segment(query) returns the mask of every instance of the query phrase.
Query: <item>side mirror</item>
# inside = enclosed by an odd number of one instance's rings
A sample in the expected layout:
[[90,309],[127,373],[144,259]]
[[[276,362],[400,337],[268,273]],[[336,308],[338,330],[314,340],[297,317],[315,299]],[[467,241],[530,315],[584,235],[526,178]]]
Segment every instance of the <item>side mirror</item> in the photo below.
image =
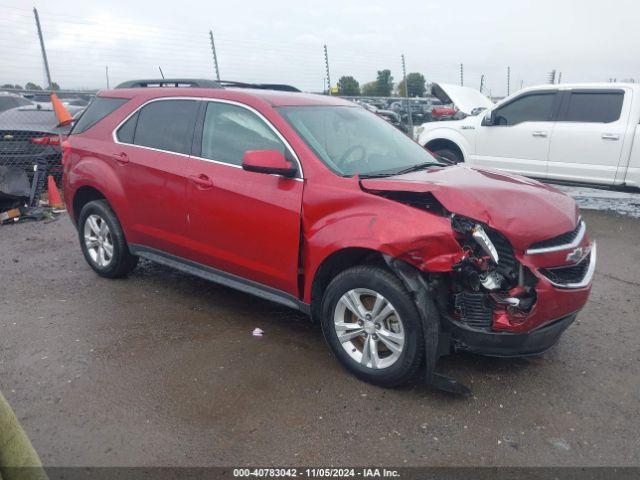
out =
[[494,121],[494,115],[492,111],[488,111],[483,118],[481,125],[484,126],[492,126],[495,124]]
[[286,159],[283,153],[277,150],[251,150],[244,153],[242,164],[242,168],[247,171],[269,174],[279,175],[287,178],[291,178],[295,176],[297,172],[297,168],[290,162]]

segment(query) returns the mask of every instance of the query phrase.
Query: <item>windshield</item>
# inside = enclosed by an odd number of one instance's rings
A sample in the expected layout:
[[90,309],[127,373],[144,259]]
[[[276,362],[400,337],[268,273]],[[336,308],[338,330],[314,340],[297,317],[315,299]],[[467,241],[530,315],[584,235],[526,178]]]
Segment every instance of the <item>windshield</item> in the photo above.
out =
[[340,106],[296,106],[278,108],[281,113],[319,158],[334,172],[343,176],[385,176],[433,165],[445,165],[386,121],[360,107]]

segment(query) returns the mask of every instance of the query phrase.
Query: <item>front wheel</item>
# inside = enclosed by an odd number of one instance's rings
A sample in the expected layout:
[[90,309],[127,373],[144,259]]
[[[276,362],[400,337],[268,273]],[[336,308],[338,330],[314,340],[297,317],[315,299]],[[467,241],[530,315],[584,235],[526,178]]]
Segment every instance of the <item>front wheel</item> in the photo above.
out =
[[380,386],[391,387],[407,382],[420,366],[424,353],[424,341],[419,313],[412,298],[398,278],[383,268],[369,266],[357,266],[343,272],[334,278],[325,291],[322,306],[322,326],[325,337],[332,351],[345,368],[361,379]]

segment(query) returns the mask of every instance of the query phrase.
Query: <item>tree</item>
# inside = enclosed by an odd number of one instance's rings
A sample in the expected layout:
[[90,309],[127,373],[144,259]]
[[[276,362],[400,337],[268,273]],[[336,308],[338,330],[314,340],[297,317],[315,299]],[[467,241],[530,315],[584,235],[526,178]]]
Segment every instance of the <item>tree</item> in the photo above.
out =
[[391,96],[393,88],[393,78],[391,75],[391,71],[388,69],[377,71],[377,81],[376,79],[377,87],[377,95],[382,96]]
[[360,95],[360,86],[358,82],[354,77],[350,76],[342,76],[338,81],[338,87],[340,95],[351,96],[355,96]]
[[362,85],[361,90],[361,94],[364,96],[376,96],[377,94],[378,89],[378,85],[376,81],[372,81]]
[[7,89],[13,89],[14,87],[14,85],[10,84],[3,84],[0,88]]
[[421,74],[417,72],[407,74],[406,81],[408,88],[408,93],[407,91],[404,80],[399,84],[398,89],[400,96],[407,96],[411,97],[416,96],[424,96],[426,89],[426,82],[425,77]]
[[60,90],[60,86],[55,82],[52,82],[52,90],[56,91],[59,90]]
[[14,89],[21,90],[23,90],[23,87],[21,85],[17,84],[15,84],[14,87]]
[[43,88],[38,85],[31,82],[29,82],[25,84],[25,89],[28,90],[43,90],[41,89]]

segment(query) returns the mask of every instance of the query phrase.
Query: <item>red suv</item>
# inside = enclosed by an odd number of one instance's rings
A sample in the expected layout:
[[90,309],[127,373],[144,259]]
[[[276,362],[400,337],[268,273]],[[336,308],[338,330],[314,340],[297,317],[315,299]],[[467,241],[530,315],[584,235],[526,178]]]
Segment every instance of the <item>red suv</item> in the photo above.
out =
[[441,355],[460,350],[496,356],[538,355],[552,346],[586,303],[596,262],[596,244],[589,241],[574,200],[551,187],[516,175],[442,163],[383,119],[352,103],[334,97],[265,89],[231,87],[207,81],[184,81],[185,88],[153,87],[151,82],[130,82],[114,90],[100,92],[77,123],[64,146],[64,196],[87,262],[101,277],[125,277],[143,257],[305,312],[321,324],[326,340],[341,364],[363,380],[390,387],[409,380],[425,364],[427,380],[433,381],[436,360]]

